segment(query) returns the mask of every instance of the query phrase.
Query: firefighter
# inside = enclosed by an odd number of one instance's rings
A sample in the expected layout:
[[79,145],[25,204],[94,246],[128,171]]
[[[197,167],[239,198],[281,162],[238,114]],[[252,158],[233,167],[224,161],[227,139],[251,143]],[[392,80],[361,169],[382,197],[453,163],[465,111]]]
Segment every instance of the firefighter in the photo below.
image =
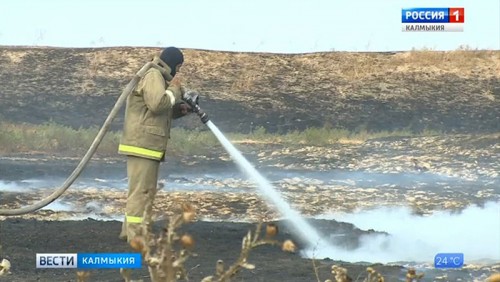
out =
[[183,53],[177,47],[168,47],[161,52],[159,65],[163,67],[163,71],[151,67],[139,82],[127,100],[126,105],[123,131],[118,150],[119,154],[125,155],[127,164],[128,190],[125,218],[119,238],[129,242],[136,236],[141,235],[141,223],[145,220],[143,216],[147,205],[152,206],[157,190],[160,163],[165,160],[165,153],[170,135],[172,120],[184,116],[192,112],[191,107],[182,101],[185,97],[185,91],[176,75],[179,71],[184,61]]

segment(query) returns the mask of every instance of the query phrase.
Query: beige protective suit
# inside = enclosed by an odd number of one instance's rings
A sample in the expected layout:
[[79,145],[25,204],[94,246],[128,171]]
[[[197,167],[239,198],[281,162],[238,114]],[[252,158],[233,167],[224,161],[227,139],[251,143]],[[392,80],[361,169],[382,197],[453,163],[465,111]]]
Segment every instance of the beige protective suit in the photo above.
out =
[[126,207],[126,213],[120,237],[130,242],[134,237],[141,234],[141,224],[144,220],[145,207],[149,202],[152,206],[157,190],[160,162],[164,161],[172,120],[179,117],[174,115],[175,106],[180,103],[183,91],[179,85],[170,85],[171,79],[170,70],[167,65],[164,72],[154,68],[147,71],[127,100],[123,133],[119,147],[119,154],[127,155],[128,193]]

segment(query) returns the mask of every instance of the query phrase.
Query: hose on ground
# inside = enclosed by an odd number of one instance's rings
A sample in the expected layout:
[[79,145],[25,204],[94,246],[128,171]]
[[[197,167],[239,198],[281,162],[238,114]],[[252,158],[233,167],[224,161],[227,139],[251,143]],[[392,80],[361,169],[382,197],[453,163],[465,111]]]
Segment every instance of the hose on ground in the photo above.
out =
[[128,97],[142,77],[145,75],[146,71],[152,67],[162,70],[160,66],[158,66],[158,60],[156,57],[154,60],[145,64],[135,75],[122,92],[98,133],[92,143],[88,150],[75,169],[62,185],[51,194],[45,198],[33,204],[17,209],[0,209],[0,216],[11,216],[27,214],[40,209],[48,205],[60,197],[73,183],[76,180],[96,151],[99,145],[102,141],[109,128],[109,127]]

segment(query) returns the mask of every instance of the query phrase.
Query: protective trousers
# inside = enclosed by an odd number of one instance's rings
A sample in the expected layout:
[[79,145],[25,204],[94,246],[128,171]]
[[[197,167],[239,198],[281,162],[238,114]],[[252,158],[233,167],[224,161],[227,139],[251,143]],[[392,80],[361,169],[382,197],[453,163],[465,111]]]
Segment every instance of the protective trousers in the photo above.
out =
[[125,219],[123,223],[120,238],[125,239],[129,242],[136,236],[141,235],[142,225],[145,209],[148,204],[150,205],[151,209],[157,190],[157,185],[160,162],[155,160],[132,156],[127,156],[128,193],[126,205],[126,212]]

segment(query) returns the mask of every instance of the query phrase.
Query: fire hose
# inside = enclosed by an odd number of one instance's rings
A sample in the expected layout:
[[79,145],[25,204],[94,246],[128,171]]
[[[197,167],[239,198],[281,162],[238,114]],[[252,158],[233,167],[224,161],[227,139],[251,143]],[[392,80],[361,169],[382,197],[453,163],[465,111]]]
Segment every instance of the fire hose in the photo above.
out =
[[[116,102],[89,148],[79,163],[74,170],[61,186],[55,190],[52,194],[33,204],[17,209],[0,209],[0,216],[11,216],[27,214],[40,209],[48,205],[60,197],[73,183],[78,177],[94,154],[102,141],[116,115],[140,80],[151,67],[156,68],[163,72],[165,70],[160,66],[160,62],[159,58],[155,58],[150,62],[146,63],[135,75],[132,79],[126,86],[119,97]],[[190,105],[192,109],[192,111],[198,115],[203,123],[205,124],[209,121],[207,114],[202,111],[198,104],[197,98],[195,99],[188,95],[186,95],[186,99],[184,101]]]

